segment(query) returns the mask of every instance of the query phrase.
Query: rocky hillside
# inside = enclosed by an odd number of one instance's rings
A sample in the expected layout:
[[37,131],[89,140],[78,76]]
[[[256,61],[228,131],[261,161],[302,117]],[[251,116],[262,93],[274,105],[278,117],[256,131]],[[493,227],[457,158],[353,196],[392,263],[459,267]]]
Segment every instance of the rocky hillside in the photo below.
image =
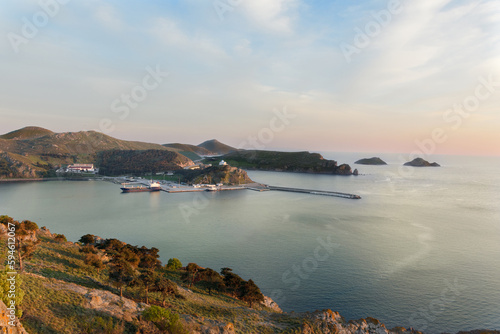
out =
[[415,159],[411,161],[404,164],[404,166],[421,167],[440,167],[440,165],[439,164],[435,162],[431,163],[427,161],[422,158],[415,158]]
[[95,131],[70,132],[66,133],[54,133],[49,130],[33,127],[29,127],[11,132],[0,137],[0,178],[26,177],[45,177],[49,171],[53,171],[55,167],[75,163],[96,163],[99,152],[111,150],[150,150],[171,151],[176,158],[184,160],[183,156],[178,153],[176,149],[167,147],[157,144],[120,140]]
[[355,164],[370,165],[387,165],[387,163],[380,158],[378,157],[373,157],[371,158],[364,158],[356,161]]
[[318,173],[342,175],[348,175],[357,174],[357,171],[353,172],[351,168],[348,164],[344,164],[338,165],[336,161],[324,159],[319,153],[299,152],[285,152],[271,151],[249,150],[244,150],[225,154],[222,158],[232,166],[248,169],[277,171],[313,173]]
[[225,165],[227,166],[215,166],[200,170],[180,170],[176,172],[176,175],[180,175],[182,177],[182,181],[191,184],[213,184],[222,183],[226,185],[235,185],[253,183],[253,182],[245,171],[238,168]]

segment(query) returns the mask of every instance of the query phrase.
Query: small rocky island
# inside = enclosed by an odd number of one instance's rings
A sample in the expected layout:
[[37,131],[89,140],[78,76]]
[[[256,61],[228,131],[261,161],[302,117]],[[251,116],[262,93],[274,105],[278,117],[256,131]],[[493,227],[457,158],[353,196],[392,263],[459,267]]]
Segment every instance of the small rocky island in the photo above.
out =
[[423,167],[440,167],[440,165],[439,164],[435,162],[431,163],[421,158],[415,158],[415,159],[411,161],[404,164],[404,166]]
[[355,164],[368,165],[387,165],[387,163],[380,158],[378,157],[374,157],[370,158],[367,158],[361,159],[355,162]]

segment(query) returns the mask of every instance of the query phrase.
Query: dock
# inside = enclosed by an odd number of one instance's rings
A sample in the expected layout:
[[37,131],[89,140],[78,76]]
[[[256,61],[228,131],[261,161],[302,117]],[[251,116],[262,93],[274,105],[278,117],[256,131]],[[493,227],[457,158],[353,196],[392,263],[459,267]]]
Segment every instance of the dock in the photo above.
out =
[[215,192],[220,191],[239,190],[243,190],[247,188],[240,186],[225,186],[210,188],[205,187],[197,188],[186,186],[188,187],[175,187],[177,188],[161,186],[161,190],[170,193],[174,193],[195,192],[200,192],[211,191]]
[[[354,194],[322,190],[317,190],[297,188],[291,187],[275,186],[259,183],[253,183],[242,185],[236,185],[232,186],[228,185],[220,185],[216,186],[214,185],[197,187],[188,185],[175,184],[171,182],[168,182],[161,185],[161,191],[171,193],[207,192],[206,191],[212,192],[236,190],[244,190],[246,189],[259,192],[270,191],[278,191],[291,192],[315,195],[328,196],[349,199],[361,199],[361,196]],[[107,178],[107,180],[118,184],[128,180],[124,178]],[[135,180],[134,182],[147,185],[149,180],[141,179],[139,180]]]
[[304,189],[298,188],[283,187],[277,186],[267,186],[268,190],[281,191],[290,192],[303,193],[317,195],[328,196],[344,198],[349,199],[361,199],[361,196],[358,195],[345,193],[329,191],[317,190]]

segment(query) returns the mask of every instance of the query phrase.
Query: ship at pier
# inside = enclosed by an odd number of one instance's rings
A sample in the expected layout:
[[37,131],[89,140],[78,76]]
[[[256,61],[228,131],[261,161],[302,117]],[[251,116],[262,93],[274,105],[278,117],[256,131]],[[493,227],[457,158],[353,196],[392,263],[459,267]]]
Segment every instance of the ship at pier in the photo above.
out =
[[133,192],[152,192],[159,191],[161,190],[161,186],[159,182],[151,182],[148,184],[139,184],[123,183],[121,188],[122,192],[126,193]]

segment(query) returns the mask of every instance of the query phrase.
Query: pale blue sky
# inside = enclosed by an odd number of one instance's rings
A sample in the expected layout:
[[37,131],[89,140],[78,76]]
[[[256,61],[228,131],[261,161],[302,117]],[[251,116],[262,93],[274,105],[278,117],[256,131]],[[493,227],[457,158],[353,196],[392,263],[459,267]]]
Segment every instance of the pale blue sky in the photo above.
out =
[[[4,0],[0,6],[0,132],[4,133],[27,125],[43,126],[57,132],[100,129],[117,138],[161,143],[182,142],[197,144],[207,139],[215,138],[237,147],[254,135],[260,147],[333,151],[409,152],[419,148],[418,142],[432,140],[437,144],[433,153],[500,154],[500,2],[487,0],[467,1],[434,0],[406,1],[207,0],[162,1]],[[170,74],[141,101],[127,112],[116,112],[122,95],[139,89],[148,70],[158,68]],[[294,116],[283,126],[271,126],[276,111],[285,109]],[[33,37],[26,33],[26,23],[35,25],[37,32]],[[468,102],[470,111],[449,108]],[[440,140],[431,139],[434,129],[441,129]],[[372,35],[359,39],[359,31]],[[494,83],[485,87],[480,78]],[[41,3],[52,4],[43,11]],[[358,50],[346,56],[346,50]]]

